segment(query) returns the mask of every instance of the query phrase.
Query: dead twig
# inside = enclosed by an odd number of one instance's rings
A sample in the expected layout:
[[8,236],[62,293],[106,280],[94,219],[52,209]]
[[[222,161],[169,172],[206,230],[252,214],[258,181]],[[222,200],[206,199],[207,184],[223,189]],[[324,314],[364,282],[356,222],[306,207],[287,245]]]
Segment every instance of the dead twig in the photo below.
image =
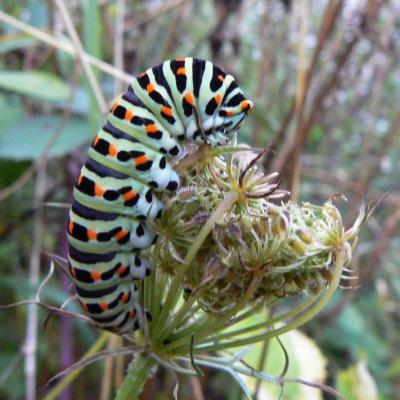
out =
[[100,110],[103,115],[105,115],[108,109],[108,107],[102,92],[94,74],[91,65],[87,61],[84,56],[85,53],[80,39],[73,23],[70,15],[67,9],[63,0],[54,0],[55,3],[59,11],[67,31],[74,45],[79,59],[85,72],[87,78],[97,102]]
[[[78,58],[78,54],[76,49],[67,39],[58,39],[44,31],[40,30],[1,11],[0,12],[0,21],[4,22],[11,26],[24,32],[35,38],[76,58]],[[86,53],[82,53],[81,56],[86,62],[104,72],[126,83],[131,83],[133,77],[130,75],[101,60]]]
[[[23,348],[25,359],[26,400],[36,400],[36,377],[37,373],[36,358],[38,331],[38,308],[33,304],[29,304],[28,309],[28,313],[25,342]],[[36,286],[39,282],[40,270],[40,265],[41,243],[44,229],[43,212],[43,206],[39,204],[35,211],[34,215],[31,252],[30,256],[29,273],[29,282],[32,286]],[[46,188],[46,175],[47,163],[42,161],[38,166],[34,198],[36,203],[44,196]]]
[[[117,12],[116,17],[114,28],[114,46],[113,59],[115,68],[122,71],[124,70],[124,30],[125,10],[126,0],[117,0],[116,7]],[[116,80],[114,93],[117,94],[121,93],[123,90],[122,83],[120,80]]]

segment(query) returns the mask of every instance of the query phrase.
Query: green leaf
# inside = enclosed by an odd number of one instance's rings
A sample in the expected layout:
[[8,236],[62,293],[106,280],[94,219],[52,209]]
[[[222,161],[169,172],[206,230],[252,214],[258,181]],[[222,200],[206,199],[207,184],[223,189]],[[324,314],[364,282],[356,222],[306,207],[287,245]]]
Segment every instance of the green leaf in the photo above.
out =
[[47,155],[49,157],[59,157],[69,152],[90,139],[88,123],[78,119],[69,119],[60,130],[61,121],[60,117],[52,116],[50,117],[39,117],[29,118],[18,124],[6,130],[0,138],[0,158],[16,160],[33,160],[39,158],[45,150],[47,145],[56,133],[57,138]]
[[20,120],[21,116],[24,112],[20,103],[20,99],[16,98],[11,100],[6,98],[5,96],[0,95],[0,122],[1,120],[0,129],[0,138],[3,133],[11,126],[16,125]]
[[[1,170],[0,179],[0,190],[14,183],[27,169],[31,164],[26,161],[21,162],[17,161],[0,159],[0,172]],[[0,233],[1,231],[1,223],[0,225]]]
[[[86,0],[83,2],[84,22],[84,29],[83,36],[84,46],[87,52],[97,58],[101,59],[102,53],[101,39],[102,35],[101,28],[101,23],[100,6],[96,0]],[[96,130],[98,127],[98,121],[101,120],[101,113],[98,105],[88,81],[87,80],[85,85],[88,96],[90,100],[90,112],[89,116],[90,120],[90,126],[92,130]],[[100,75],[98,71],[93,71],[98,81]]]
[[378,400],[378,390],[374,379],[368,370],[365,361],[361,361],[356,365],[352,366],[345,370],[340,371],[337,379],[336,388],[349,400]]
[[[314,341],[306,336],[298,330],[293,330],[279,337],[280,338],[289,356],[289,363],[286,377],[293,378],[300,378],[310,382],[323,382],[326,378],[326,360]],[[261,370],[270,375],[275,376],[279,376],[282,372],[285,360],[283,351],[277,340],[269,340],[267,350],[267,357]],[[322,395],[321,391],[299,383],[286,383],[284,389],[284,394],[283,398],[287,400],[322,400]],[[259,342],[254,345],[251,350],[244,358],[246,362],[256,369],[259,368],[260,359],[263,343]],[[281,388],[277,385],[262,381],[260,389],[260,398],[268,398],[268,394],[271,398],[279,399]],[[245,379],[253,389],[255,384],[254,380]]]
[[22,72],[12,71],[0,71],[0,89],[4,89],[23,95],[29,96],[40,100],[53,102],[64,101],[71,97],[71,91],[69,86],[56,76],[49,73],[34,71],[26,71]]
[[11,51],[32,46],[37,42],[35,38],[18,33],[19,34],[12,34],[4,35],[0,37],[0,54],[6,53]]
[[398,379],[400,376],[400,357],[398,357],[392,362],[387,371],[387,376],[392,379]]

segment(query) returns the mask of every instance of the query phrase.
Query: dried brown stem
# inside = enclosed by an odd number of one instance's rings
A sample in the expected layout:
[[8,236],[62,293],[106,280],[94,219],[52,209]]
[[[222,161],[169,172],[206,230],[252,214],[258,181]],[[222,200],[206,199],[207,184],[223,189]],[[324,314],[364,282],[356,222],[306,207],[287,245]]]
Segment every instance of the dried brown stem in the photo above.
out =
[[[123,60],[124,52],[124,30],[125,10],[126,0],[117,0],[116,7],[117,11],[114,30],[114,45],[113,43],[114,51],[113,56],[115,68],[119,70],[124,70],[124,58]],[[123,85],[120,80],[116,80],[114,93],[117,94],[121,93],[123,90]]]
[[[26,400],[36,400],[36,378],[37,372],[36,357],[38,333],[38,310],[35,304],[28,304],[28,313],[25,342],[23,348],[23,352],[25,356],[25,373],[26,387],[25,396]],[[41,244],[44,227],[43,205],[39,204],[35,211],[33,224],[32,243],[29,268],[29,283],[34,287],[38,284],[40,275],[40,264]],[[45,161],[38,164],[37,175],[34,198],[35,202],[44,197],[46,187],[46,174],[47,164]]]
[[[302,97],[297,99],[297,110],[299,118],[303,118],[303,113],[307,98],[312,77],[316,69],[318,59],[328,39],[331,35],[337,22],[338,17],[342,8],[343,0],[337,0],[328,2],[320,27],[317,44],[312,54],[310,64],[305,74],[303,84],[304,88]],[[271,146],[272,151],[265,159],[264,164],[265,168],[269,169],[273,160],[273,152],[283,145],[284,149],[279,152],[286,157],[277,156],[276,158],[283,158],[283,160],[275,162],[273,169],[277,169],[282,170],[289,157],[290,150],[294,147],[294,143],[285,142],[285,140],[288,128],[292,120],[296,110],[296,100],[292,100],[281,126],[275,136],[274,142]],[[303,129],[301,124],[296,131],[299,132]]]
[[[331,75],[325,80],[311,103],[310,114],[305,120],[303,124],[298,131],[294,147],[283,157],[279,159],[279,164],[275,166],[278,171],[285,167],[282,175],[291,181],[291,177],[294,168],[295,162],[300,155],[311,129],[314,125],[322,113],[324,101],[334,88],[338,87],[340,80],[340,74],[344,67],[347,63],[356,46],[359,41],[359,37],[361,33],[366,31],[368,26],[367,21],[370,22],[365,8],[360,15],[360,20],[358,27],[350,40],[345,40],[342,44],[342,48],[340,52],[336,57],[335,64],[335,69]],[[374,16],[377,18],[378,14]]]
[[72,21],[72,19],[67,9],[63,0],[54,0],[55,3],[59,11],[68,33],[74,45],[79,59],[82,65],[87,78],[97,102],[100,110],[103,115],[107,113],[108,107],[99,85],[94,74],[91,66],[88,62],[84,56],[85,53],[80,39]]

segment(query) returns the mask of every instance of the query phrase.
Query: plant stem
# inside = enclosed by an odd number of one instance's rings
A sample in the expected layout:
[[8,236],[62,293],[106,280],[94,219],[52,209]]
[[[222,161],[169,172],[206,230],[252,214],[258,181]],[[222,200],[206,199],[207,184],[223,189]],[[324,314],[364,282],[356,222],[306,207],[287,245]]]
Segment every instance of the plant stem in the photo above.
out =
[[119,389],[115,400],[134,400],[138,398],[143,389],[145,383],[150,375],[153,368],[156,364],[156,362],[153,358],[146,356],[142,354],[138,354],[135,358],[130,365],[128,372],[121,387]]
[[[42,400],[53,400],[57,398],[57,397],[63,390],[65,388],[75,380],[83,370],[83,367],[76,369],[64,377]],[[110,335],[108,332],[103,332],[102,334],[85,354],[83,355],[82,360],[89,357],[93,355],[103,348],[108,339]]]
[[[41,202],[46,191],[46,171],[47,165],[45,157],[38,167],[36,184],[35,185],[35,204],[37,204],[34,217],[32,245],[30,258],[29,271],[29,283],[33,286],[38,285],[40,274],[40,261],[42,237],[44,232],[43,211],[43,205]],[[27,400],[36,400],[37,368],[37,350],[38,328],[38,310],[35,304],[28,305],[28,311],[25,341],[23,349],[25,356],[25,380],[26,384],[25,391]]]
[[[75,48],[66,38],[58,39],[44,31],[36,28],[1,11],[0,12],[0,21],[1,21],[14,27],[53,47],[65,52],[75,58],[79,57]],[[128,84],[132,82],[133,77],[121,70],[86,53],[83,53],[83,57],[87,60],[87,62],[108,74]]]
[[217,222],[222,220],[227,211],[237,202],[238,198],[237,193],[231,192],[226,195],[224,199],[205,224],[200,231],[195,240],[192,244],[187,253],[183,263],[180,267],[172,282],[170,287],[157,325],[157,329],[159,333],[158,338],[162,337],[165,332],[166,323],[169,313],[175,306],[181,293],[180,288],[185,276],[186,271],[195,257],[196,253],[198,252],[208,235],[214,227]]
[[59,11],[64,24],[74,46],[76,51],[77,56],[81,63],[89,83],[99,107],[102,114],[105,115],[108,109],[107,103],[102,93],[101,89],[93,72],[92,68],[90,64],[84,56],[85,52],[73,22],[65,4],[63,0],[54,0]]
[[339,284],[345,259],[344,247],[341,244],[335,252],[335,265],[331,282],[327,290],[321,296],[315,304],[300,317],[285,325],[280,328],[262,333],[258,335],[232,341],[202,345],[195,347],[194,352],[203,352],[223,350],[229,348],[247,345],[263,340],[267,340],[273,337],[281,335],[291,330],[298,328],[316,316],[327,304],[336,290]]

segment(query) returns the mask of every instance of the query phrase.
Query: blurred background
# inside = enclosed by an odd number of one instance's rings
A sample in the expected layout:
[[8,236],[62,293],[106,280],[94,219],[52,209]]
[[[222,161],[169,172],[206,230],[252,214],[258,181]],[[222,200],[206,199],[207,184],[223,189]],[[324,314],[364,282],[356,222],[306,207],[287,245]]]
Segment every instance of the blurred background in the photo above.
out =
[[[293,199],[321,204],[334,193],[342,192],[349,201],[338,203],[348,226],[355,219],[363,197],[376,201],[389,191],[362,232],[353,263],[358,278],[347,283],[319,317],[284,340],[290,357],[290,377],[312,380],[323,379],[350,400],[400,399],[400,271],[399,267],[400,225],[400,62],[400,2],[396,0],[118,0],[1,0],[0,10],[0,304],[6,304],[31,298],[50,269],[49,252],[66,257],[66,217],[73,182],[85,157],[88,144],[102,124],[102,112],[107,109],[113,97],[127,88],[130,77],[169,58],[186,55],[211,60],[235,76],[249,98],[255,101],[255,111],[247,120],[239,135],[239,140],[260,148],[268,145],[270,149],[263,161],[266,172],[278,171],[283,175],[282,187],[291,190]],[[103,360],[84,369],[67,388],[56,394],[44,385],[55,374],[80,359],[101,334],[81,321],[53,316],[44,328],[47,312],[33,307],[21,306],[0,311],[0,399],[8,399],[35,398],[84,399],[110,399],[123,378],[128,359]],[[180,377],[180,399],[241,399],[240,390],[228,375],[207,371],[200,379]],[[283,351],[273,342],[250,353],[248,363],[263,367],[268,374],[279,374],[284,363]],[[41,296],[44,302],[59,306],[70,296],[71,287],[62,269],[57,269]],[[171,399],[175,382],[173,375],[161,369],[146,386],[142,399]],[[283,399],[332,399],[331,395],[290,383],[285,389]],[[279,399],[279,388],[252,382],[256,399]],[[103,346],[113,347],[116,343],[104,341]],[[80,311],[72,302],[68,309]]]

